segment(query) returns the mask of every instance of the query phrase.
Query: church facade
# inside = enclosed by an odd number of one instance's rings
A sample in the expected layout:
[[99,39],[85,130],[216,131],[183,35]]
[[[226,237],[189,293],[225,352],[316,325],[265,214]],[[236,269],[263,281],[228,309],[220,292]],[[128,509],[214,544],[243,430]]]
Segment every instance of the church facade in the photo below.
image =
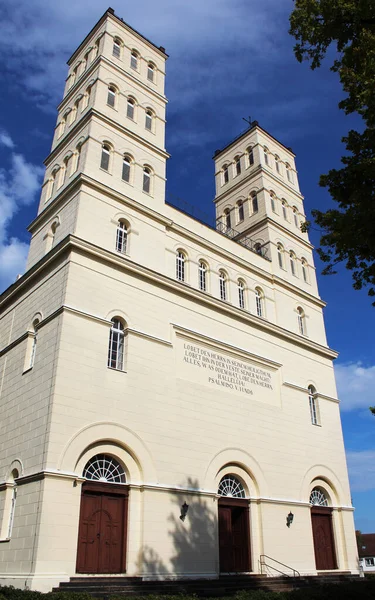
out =
[[216,228],[212,228],[165,202],[165,169],[168,156],[164,144],[166,98],[164,92],[166,54],[108,10],[68,60],[69,72],[45,174],[38,214],[30,226],[31,242],[26,273],[1,295],[0,368],[1,451],[0,456],[0,583],[46,591],[75,575],[122,574],[146,578],[210,578],[229,573],[316,573],[334,571],[359,572],[353,517],[333,366],[336,353],[328,347],[311,245],[300,225],[305,219],[293,153],[254,121],[247,131],[214,155],[216,187]]

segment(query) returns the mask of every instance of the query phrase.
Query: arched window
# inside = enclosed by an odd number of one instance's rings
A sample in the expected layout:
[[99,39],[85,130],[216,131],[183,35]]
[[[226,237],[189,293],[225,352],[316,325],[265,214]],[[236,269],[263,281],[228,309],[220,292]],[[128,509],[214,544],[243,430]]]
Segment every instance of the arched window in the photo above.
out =
[[103,144],[102,147],[100,168],[104,169],[105,171],[109,171],[110,157],[110,146],[107,144]]
[[304,282],[308,283],[308,264],[306,260],[307,259],[302,258],[301,262],[302,268],[302,273]]
[[87,69],[90,63],[90,59],[91,49],[84,55],[85,66],[85,70]]
[[154,117],[153,113],[151,109],[147,109],[145,113],[145,128],[150,131],[152,131],[153,125],[153,117]]
[[176,279],[183,282],[185,281],[185,268],[186,258],[185,254],[181,251],[179,250],[176,255]]
[[39,319],[35,319],[33,323],[33,336],[30,354],[30,361],[29,368],[33,368],[35,361],[36,352],[37,338]]
[[219,483],[218,492],[219,495],[231,498],[245,498],[245,491],[243,485],[238,478],[233,475],[228,474],[223,477]]
[[229,208],[227,209],[225,209],[224,213],[225,225],[227,229],[230,229],[231,227],[231,213]]
[[240,156],[236,156],[234,159],[234,169],[235,175],[240,175],[241,173],[241,161]]
[[262,317],[264,316],[264,298],[262,290],[259,288],[255,288],[256,309],[257,315],[257,316]]
[[[55,242],[55,238],[56,230],[58,223],[58,221],[54,221],[45,237],[46,238],[45,253],[48,253],[52,248]],[[40,322],[37,319],[36,323]],[[35,334],[36,336],[36,331],[34,328]]]
[[123,370],[124,356],[124,326],[121,320],[117,316],[111,320],[111,324],[112,322],[109,339],[108,360],[108,367],[119,370]]
[[238,280],[237,287],[238,291],[238,295],[239,307],[243,309],[245,308],[245,286],[243,281],[242,280]]
[[68,120],[68,124],[70,127],[75,120],[76,118],[77,108],[75,104],[72,109],[69,111]]
[[122,465],[112,456],[105,454],[98,454],[89,460],[85,466],[83,472],[83,477],[88,480],[99,481],[105,483],[118,483],[122,484],[126,483],[126,476]]
[[155,67],[152,63],[148,63],[147,68],[147,79],[152,82],[154,82],[155,74]]
[[289,255],[290,265],[292,275],[297,276],[296,261],[296,256],[293,251],[290,251]]
[[126,254],[127,249],[128,229],[126,223],[122,221],[119,221],[117,226],[116,239],[116,248],[117,252],[119,252],[123,254]]
[[298,209],[295,207],[293,207],[293,216],[294,224],[297,228],[299,227],[298,214]]
[[135,100],[132,98],[130,96],[127,100],[127,117],[133,120],[134,120],[135,116]]
[[310,385],[308,388],[309,398],[309,405],[311,420],[312,424],[317,425],[318,423],[318,418],[316,398],[316,391],[314,387]]
[[75,172],[79,169],[81,156],[82,148],[82,143],[79,143],[76,148],[76,151],[74,155],[74,164],[73,169],[75,170],[72,172]]
[[264,159],[265,165],[269,166],[269,152],[267,147],[264,147],[263,149],[264,155]]
[[134,69],[134,70],[138,70],[138,67],[139,55],[137,51],[133,50],[131,53],[130,67]]
[[143,172],[143,192],[150,194],[151,192],[151,177],[152,173],[150,168],[148,167],[144,167]]
[[93,56],[93,61],[99,54],[100,50],[101,38],[98,38],[95,43],[94,47]]
[[65,130],[66,122],[64,118],[60,121],[60,122],[57,127],[57,138],[59,139],[63,134]]
[[7,537],[9,539],[11,538],[14,521],[16,504],[17,494],[17,486],[15,480],[19,477],[19,473],[17,469],[13,469],[11,474],[12,482],[12,493],[10,509],[8,526]]
[[254,158],[253,147],[248,147],[246,151],[248,160],[248,165],[250,166],[254,165]]
[[298,306],[297,311],[297,316],[299,333],[302,335],[305,335],[305,314],[302,308]]
[[277,246],[278,261],[280,268],[284,269],[284,250],[282,244],[278,243]]
[[227,299],[227,277],[224,271],[220,270],[222,271],[219,271],[219,281],[220,299],[226,301]]
[[120,58],[121,52],[121,43],[119,39],[118,38],[114,38],[113,43],[113,49],[112,53],[116,58]]
[[225,164],[222,169],[223,184],[225,184],[229,182],[229,169],[227,164]]
[[124,155],[123,159],[122,172],[122,180],[129,183],[130,182],[131,170],[132,160],[130,156],[128,155]]
[[277,173],[280,174],[280,160],[279,156],[275,154],[275,164]]
[[254,250],[258,255],[262,255],[262,244],[260,242],[256,242],[254,245]]
[[282,203],[282,209],[283,217],[286,221],[287,219],[287,205],[285,200],[283,200]]
[[114,86],[110,86],[108,87],[107,98],[107,104],[112,107],[115,107],[116,99],[116,89]]
[[320,506],[327,507],[329,506],[328,501],[328,499],[325,493],[321,488],[316,487],[311,491],[309,502],[314,506]]
[[289,163],[286,163],[286,168],[287,178],[290,183],[293,183],[293,176],[291,166],[290,167]]
[[252,192],[251,197],[252,212],[253,214],[257,212],[258,212],[258,200],[256,192]]
[[240,222],[244,221],[244,205],[242,200],[239,200],[237,203],[238,218],[238,222]]
[[271,206],[272,211],[276,213],[276,205],[275,194],[274,192],[270,192],[270,196]]
[[207,291],[207,266],[205,262],[203,261],[199,261],[198,272],[199,278],[198,276],[199,282],[199,289],[202,291]]

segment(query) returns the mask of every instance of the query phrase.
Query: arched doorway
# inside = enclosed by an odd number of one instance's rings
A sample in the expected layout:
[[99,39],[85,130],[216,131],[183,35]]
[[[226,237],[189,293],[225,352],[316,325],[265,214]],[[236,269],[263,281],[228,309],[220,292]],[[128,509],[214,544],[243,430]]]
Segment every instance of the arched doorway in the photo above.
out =
[[249,501],[246,497],[245,489],[241,481],[235,475],[227,474],[221,479],[218,489],[219,498],[218,509],[219,533],[219,547],[220,573],[230,573],[247,572],[251,571],[250,540]]
[[114,457],[107,454],[98,454],[89,460],[83,469],[83,476],[86,480],[82,486],[76,569],[78,573],[106,574],[121,573],[126,572],[126,546],[127,528],[128,490],[124,468]]
[[335,551],[334,542],[332,520],[332,510],[329,506],[328,497],[323,489],[319,487],[314,487],[310,495],[311,513],[312,527],[316,567],[317,571],[324,570],[330,570],[337,569],[336,555]]

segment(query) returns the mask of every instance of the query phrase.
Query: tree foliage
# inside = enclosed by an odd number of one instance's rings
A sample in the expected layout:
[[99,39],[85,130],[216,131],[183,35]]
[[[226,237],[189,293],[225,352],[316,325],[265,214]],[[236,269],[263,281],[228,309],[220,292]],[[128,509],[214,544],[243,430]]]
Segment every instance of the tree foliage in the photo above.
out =
[[334,273],[334,266],[342,261],[352,273],[354,289],[368,288],[369,296],[375,296],[375,11],[375,0],[295,0],[295,8],[290,17],[290,32],[296,39],[294,50],[297,61],[309,60],[312,69],[318,68],[332,45],[334,50],[331,70],[338,73],[342,87],[346,95],[338,105],[346,114],[355,113],[361,116],[363,124],[361,131],[350,130],[344,140],[347,152],[341,159],[343,168],[331,170],[320,178],[320,185],[328,189],[337,206],[324,212],[317,210],[311,211],[316,223],[323,231],[318,252],[325,264],[324,274]]

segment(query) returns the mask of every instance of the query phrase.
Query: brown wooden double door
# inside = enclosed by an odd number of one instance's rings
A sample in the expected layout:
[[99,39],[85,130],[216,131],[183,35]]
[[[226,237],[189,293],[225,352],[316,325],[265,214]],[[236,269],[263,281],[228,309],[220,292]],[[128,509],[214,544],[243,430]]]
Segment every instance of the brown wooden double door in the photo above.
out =
[[224,573],[243,572],[249,572],[251,568],[250,543],[249,502],[246,500],[224,498],[219,499],[218,515],[219,519],[219,550],[220,572]]
[[330,508],[324,508],[312,507],[311,512],[312,526],[313,536],[316,567],[317,570],[330,570],[337,569],[337,565],[334,544],[332,521],[332,512]]
[[106,484],[85,483],[82,488],[76,569],[78,573],[121,573],[126,571],[126,540],[127,518],[128,490],[126,486]]

